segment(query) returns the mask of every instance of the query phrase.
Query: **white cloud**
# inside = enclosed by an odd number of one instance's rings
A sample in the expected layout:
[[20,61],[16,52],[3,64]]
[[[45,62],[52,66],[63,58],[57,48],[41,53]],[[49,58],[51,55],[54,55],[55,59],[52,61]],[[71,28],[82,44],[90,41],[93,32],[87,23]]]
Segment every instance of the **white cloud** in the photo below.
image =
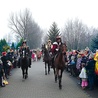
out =
[[58,25],[59,28],[63,27],[66,22],[67,19],[75,18],[76,17],[83,21],[83,23],[87,24],[88,26],[92,26],[97,27],[98,25],[98,16],[97,12],[98,6],[97,7],[98,1],[98,0],[1,0],[0,3],[0,35],[1,33],[0,37],[5,36],[3,35],[11,31],[10,30],[8,27],[8,22],[9,14],[12,12],[19,12],[20,10],[24,10],[25,8],[29,8],[32,13],[32,15],[34,19],[43,29],[45,28],[49,29],[50,25],[55,21]]

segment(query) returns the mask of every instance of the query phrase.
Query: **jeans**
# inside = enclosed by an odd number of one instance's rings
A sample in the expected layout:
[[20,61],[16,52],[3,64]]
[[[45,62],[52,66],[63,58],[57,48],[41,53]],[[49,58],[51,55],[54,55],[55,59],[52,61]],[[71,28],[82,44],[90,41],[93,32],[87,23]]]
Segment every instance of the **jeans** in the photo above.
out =
[[92,89],[94,88],[94,75],[88,75],[89,88]]

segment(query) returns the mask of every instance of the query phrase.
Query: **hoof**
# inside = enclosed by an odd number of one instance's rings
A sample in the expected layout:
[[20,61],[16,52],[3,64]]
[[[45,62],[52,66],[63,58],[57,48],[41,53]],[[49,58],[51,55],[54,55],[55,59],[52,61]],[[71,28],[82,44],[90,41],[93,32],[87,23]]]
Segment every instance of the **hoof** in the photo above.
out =
[[47,73],[44,74],[47,75]]
[[55,83],[57,83],[57,77],[55,77]]
[[24,82],[25,80],[23,77],[22,81]]
[[62,89],[62,85],[61,86],[60,84],[59,89]]
[[25,73],[25,79],[27,79],[27,75]]
[[55,83],[57,83],[57,79],[55,79]]
[[47,73],[50,74],[50,72]]
[[28,79],[28,74],[27,77]]

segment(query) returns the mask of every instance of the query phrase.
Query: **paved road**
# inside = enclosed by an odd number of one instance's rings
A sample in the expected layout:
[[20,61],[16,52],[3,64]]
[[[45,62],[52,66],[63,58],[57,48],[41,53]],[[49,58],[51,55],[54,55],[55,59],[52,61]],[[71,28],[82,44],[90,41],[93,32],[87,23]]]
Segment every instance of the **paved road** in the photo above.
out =
[[62,79],[63,85],[63,86],[62,90],[59,90],[58,84],[54,82],[54,77],[52,68],[51,71],[50,75],[47,75],[47,77],[44,73],[44,63],[41,61],[37,61],[39,62],[33,62],[32,64],[32,68],[29,69],[29,76],[27,80],[23,81],[22,82],[22,78],[21,69],[19,69],[17,68],[12,71],[12,75],[8,81],[9,81],[9,85],[5,86],[7,87],[1,88],[0,89],[0,98],[96,98],[94,97],[90,97],[90,96],[87,92],[83,91],[73,78],[71,78],[67,72],[64,72],[63,77],[63,81]]

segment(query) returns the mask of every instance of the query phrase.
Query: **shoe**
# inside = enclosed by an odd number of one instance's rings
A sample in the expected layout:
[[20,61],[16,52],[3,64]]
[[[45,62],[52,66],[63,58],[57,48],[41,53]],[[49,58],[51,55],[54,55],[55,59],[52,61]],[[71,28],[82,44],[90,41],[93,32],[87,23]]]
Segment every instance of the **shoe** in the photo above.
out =
[[9,73],[9,76],[11,76],[11,73]]
[[6,78],[7,79],[9,79],[8,75]]
[[76,84],[80,85],[82,83],[79,82]]
[[90,91],[95,89],[93,88],[89,88]]
[[1,86],[1,87],[5,87],[5,84],[4,84],[2,85]]

